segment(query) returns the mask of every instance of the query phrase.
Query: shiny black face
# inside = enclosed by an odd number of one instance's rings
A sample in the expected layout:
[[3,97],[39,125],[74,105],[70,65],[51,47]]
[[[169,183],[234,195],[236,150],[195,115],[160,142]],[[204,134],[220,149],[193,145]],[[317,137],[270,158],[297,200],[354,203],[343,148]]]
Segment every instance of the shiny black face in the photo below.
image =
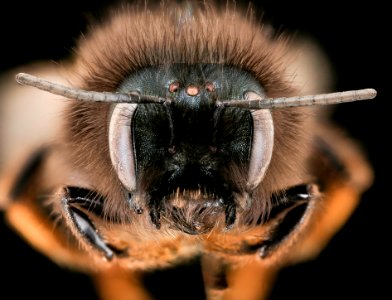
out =
[[[243,193],[245,183],[237,181],[231,172],[241,173],[242,177],[246,180],[252,141],[253,121],[249,111],[236,108],[223,108],[216,105],[218,100],[243,99],[245,93],[251,91],[263,95],[263,90],[259,83],[244,71],[227,66],[207,64],[187,65],[183,63],[166,66],[157,66],[144,69],[128,77],[120,87],[120,91],[125,92],[136,91],[144,95],[154,95],[171,99],[171,104],[148,104],[138,105],[131,123],[136,162],[136,171],[139,184],[149,195],[149,208],[164,206],[164,202],[178,193],[192,201],[194,194],[201,193],[205,205],[233,205],[233,193]],[[152,219],[158,218],[152,212]]]

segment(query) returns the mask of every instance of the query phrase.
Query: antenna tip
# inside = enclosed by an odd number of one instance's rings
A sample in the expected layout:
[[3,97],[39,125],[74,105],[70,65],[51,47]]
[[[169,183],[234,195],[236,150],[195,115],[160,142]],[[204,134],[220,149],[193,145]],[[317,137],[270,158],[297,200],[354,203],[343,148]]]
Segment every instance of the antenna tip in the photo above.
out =
[[372,99],[376,97],[377,95],[377,91],[375,89],[369,88],[371,89],[367,89],[369,94],[369,98]]
[[17,75],[16,73],[15,80],[20,84],[25,84],[25,80],[28,75],[29,74],[23,73],[18,73]]

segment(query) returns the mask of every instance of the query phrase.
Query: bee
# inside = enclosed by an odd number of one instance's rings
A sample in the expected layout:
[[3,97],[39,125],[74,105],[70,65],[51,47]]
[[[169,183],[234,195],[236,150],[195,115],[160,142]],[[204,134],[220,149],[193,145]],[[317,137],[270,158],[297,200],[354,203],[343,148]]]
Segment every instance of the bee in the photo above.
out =
[[[227,5],[223,8],[210,2],[174,4],[169,5],[124,6],[80,40],[73,61],[65,63],[63,69],[30,69],[39,77],[24,73],[16,75],[16,82],[29,86],[9,93],[13,97],[36,103],[40,122],[34,122],[34,135],[23,135],[24,150],[4,150],[0,186],[0,205],[10,225],[30,244],[59,265],[84,272],[92,276],[102,299],[150,299],[151,295],[141,282],[144,272],[180,266],[196,259],[201,266],[206,298],[211,299],[263,299],[267,297],[276,275],[282,267],[309,259],[317,255],[351,215],[363,193],[372,183],[372,171],[358,145],[347,137],[329,121],[323,105],[375,98],[377,92],[372,89],[319,94],[319,82],[313,82],[295,55],[300,47],[287,37],[274,35],[268,26],[260,26],[251,12]],[[6,137],[10,148],[13,144],[12,137]]]

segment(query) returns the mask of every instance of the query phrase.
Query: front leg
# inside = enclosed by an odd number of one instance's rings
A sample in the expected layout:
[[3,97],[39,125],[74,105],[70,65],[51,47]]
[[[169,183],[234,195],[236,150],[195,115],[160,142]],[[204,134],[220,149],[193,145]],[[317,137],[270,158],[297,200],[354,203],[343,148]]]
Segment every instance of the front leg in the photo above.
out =
[[142,286],[139,274],[138,272],[133,272],[129,271],[116,267],[111,267],[111,268],[98,272],[93,276],[94,281],[101,300],[152,300],[152,297],[147,293],[146,289]]

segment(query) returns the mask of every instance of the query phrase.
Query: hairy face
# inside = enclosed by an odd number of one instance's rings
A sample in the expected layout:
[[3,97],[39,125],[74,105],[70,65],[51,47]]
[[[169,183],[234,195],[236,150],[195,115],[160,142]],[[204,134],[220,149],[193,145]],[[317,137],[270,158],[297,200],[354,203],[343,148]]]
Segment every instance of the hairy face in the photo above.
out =
[[[11,265],[3,270],[12,278],[12,265],[28,262],[30,256],[20,257],[20,238],[53,261],[60,267],[88,274],[96,285],[96,292],[104,299],[120,299],[127,297],[137,299],[191,297],[211,299],[265,299],[282,267],[316,258],[335,234],[347,221],[372,179],[371,167],[367,164],[363,149],[332,121],[338,116],[358,138],[355,117],[365,103],[339,104],[337,116],[319,105],[316,109],[293,107],[289,104],[330,103],[331,94],[337,73],[332,74],[315,40],[306,34],[275,31],[265,22],[268,15],[252,17],[252,6],[241,12],[240,2],[224,2],[216,7],[209,1],[162,1],[155,7],[151,1],[119,7],[99,24],[92,24],[72,50],[72,56],[59,63],[48,61],[21,66],[2,75],[0,89],[0,212],[17,236],[1,233],[4,253]],[[284,273],[274,291],[293,294],[293,281],[301,282],[297,292],[303,296],[317,293],[328,281],[328,289],[333,293],[333,283],[351,269],[343,248],[338,257],[333,255],[328,265],[339,265],[339,273],[330,280],[319,277],[310,282],[293,278],[293,272]],[[338,25],[341,39],[336,35],[327,48],[350,44],[350,26],[343,22]],[[34,271],[36,279],[42,281],[46,262],[42,257],[37,261],[43,273]],[[338,51],[345,65],[356,59],[346,51]],[[350,93],[336,90],[334,104],[345,100]],[[307,18],[310,31],[319,36],[319,29],[313,18]],[[32,17],[21,28],[33,29],[38,19]],[[360,87],[363,77],[353,76],[351,88]],[[361,66],[372,65],[373,58],[362,55]],[[40,40],[37,35],[45,26],[31,35],[39,51]],[[370,110],[360,116],[368,126]],[[57,35],[58,41],[66,42],[62,29]],[[51,267],[49,282],[57,281]],[[351,91],[360,100],[364,91]],[[362,231],[352,237],[361,239],[368,223]],[[309,284],[316,283],[318,291],[309,290]],[[283,9],[285,15],[294,16],[292,10]],[[74,285],[71,298],[84,292],[77,292]],[[64,280],[57,280],[59,287],[64,286]],[[283,281],[292,283],[284,288]]]
[[[317,190],[312,186],[311,175],[307,168],[309,148],[305,147],[312,135],[304,129],[311,120],[302,109],[278,110],[252,110],[218,105],[223,101],[258,99],[274,96],[291,96],[295,90],[289,85],[283,66],[285,41],[269,37],[251,20],[232,10],[219,12],[210,7],[193,10],[193,17],[186,16],[186,10],[180,9],[164,13],[128,10],[120,14],[81,43],[75,71],[79,73],[77,85],[89,90],[121,92],[160,97],[168,99],[164,104],[137,104],[71,103],[67,112],[65,147],[71,171],[67,184],[59,193],[65,201],[58,207],[75,236],[85,244],[92,245],[108,258],[120,252],[122,257],[133,257],[157,240],[162,247],[176,248],[168,257],[168,261],[200,251],[203,243],[214,234],[218,236],[208,247],[224,252],[249,254],[261,248],[272,249],[293,232],[305,218],[309,203],[317,198]],[[241,241],[237,235],[248,231],[251,242]],[[229,240],[231,235],[233,240],[228,250],[220,239]],[[152,259],[138,256],[139,260],[156,262]],[[172,246],[179,241],[187,246]],[[143,36],[137,29],[144,25]],[[84,181],[73,181],[74,176]]]
[[[12,152],[15,163],[0,181],[0,209],[4,209],[8,220],[26,240],[57,263],[91,273],[104,297],[116,299],[142,291],[138,285],[150,271],[173,266],[177,270],[190,263],[200,265],[208,299],[257,299],[266,293],[280,266],[315,257],[348,218],[358,202],[359,196],[371,181],[371,171],[357,146],[330,125],[322,108],[312,109],[304,106],[333,104],[375,97],[376,92],[371,89],[322,94],[327,83],[314,74],[324,74],[316,50],[303,41],[276,34],[269,26],[256,21],[250,7],[246,12],[229,4],[215,7],[209,1],[176,3],[169,1],[166,5],[122,6],[80,39],[73,59],[61,74],[53,67],[42,73],[35,67],[25,70],[37,75],[18,73],[15,81],[50,92],[33,94],[29,88],[17,98],[13,93],[8,103],[19,97],[24,105],[15,123],[23,123],[25,158]],[[34,107],[36,123],[47,125],[29,128],[23,117],[33,113],[26,108]],[[41,141],[38,148],[27,138],[30,132]],[[195,277],[191,274],[183,280],[193,282]],[[60,106],[52,110],[52,102]],[[179,281],[170,277],[170,283]],[[36,98],[37,102],[24,103]]]
[[[81,245],[88,251],[112,260],[115,256],[124,266],[132,268],[158,267],[205,252],[211,252],[230,257],[258,254],[265,258],[287,245],[315,219],[321,202],[319,187],[325,188],[324,176],[331,171],[329,166],[340,160],[314,124],[318,111],[295,107],[277,109],[257,108],[241,104],[269,102],[271,98],[288,97],[299,94],[294,84],[290,66],[292,55],[287,39],[273,36],[250,17],[230,8],[219,10],[206,4],[193,8],[176,6],[169,9],[155,8],[150,9],[128,8],[111,15],[107,22],[95,27],[78,45],[76,58],[69,73],[74,87],[97,92],[100,98],[131,95],[135,99],[156,99],[152,101],[108,102],[70,101],[65,104],[63,132],[56,145],[56,154],[60,154],[62,171],[48,190],[56,192],[41,206],[54,213],[59,236],[64,236],[77,252]],[[306,103],[316,102],[311,96]],[[328,167],[319,168],[326,160]],[[321,94],[323,104],[328,100]]]

